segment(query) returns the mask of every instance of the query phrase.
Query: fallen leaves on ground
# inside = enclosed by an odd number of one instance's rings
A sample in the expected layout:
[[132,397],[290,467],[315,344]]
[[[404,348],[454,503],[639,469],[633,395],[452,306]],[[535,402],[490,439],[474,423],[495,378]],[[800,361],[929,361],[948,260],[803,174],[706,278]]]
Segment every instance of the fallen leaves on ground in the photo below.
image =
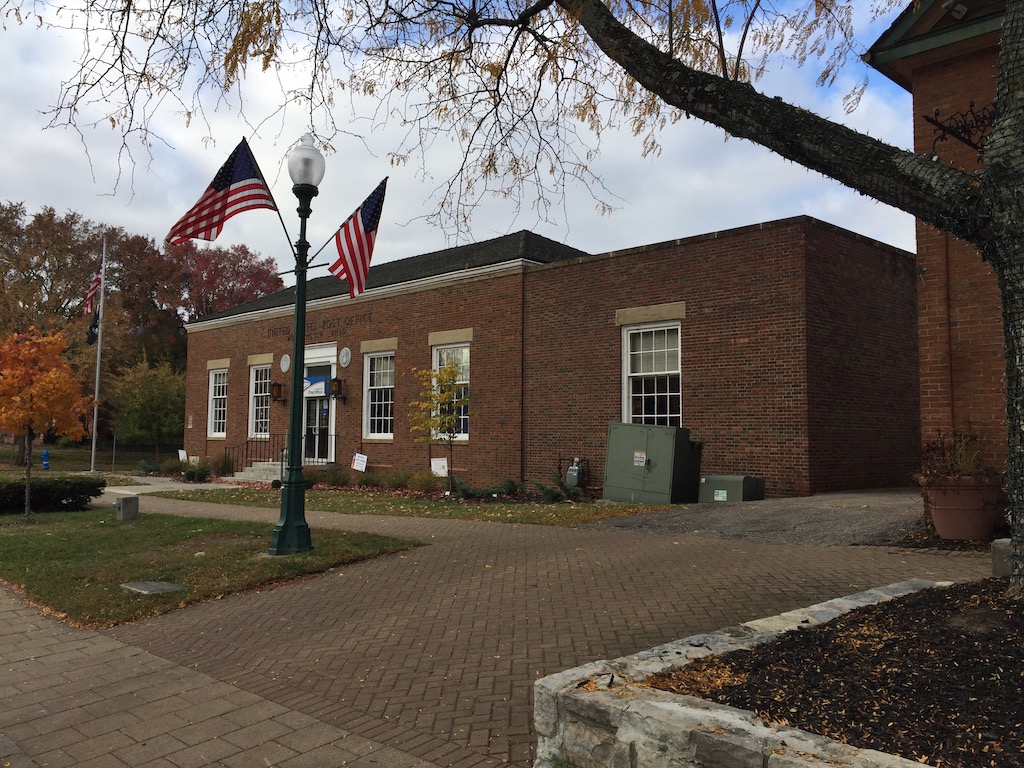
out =
[[926,590],[880,604],[857,609],[827,623],[786,633],[773,641],[748,650],[699,659],[682,668],[648,678],[647,683],[655,688],[699,697],[753,712],[767,722],[802,729],[859,747],[878,750],[943,768],[957,766],[1024,767],[1024,602],[1007,597],[1007,579],[991,579]]

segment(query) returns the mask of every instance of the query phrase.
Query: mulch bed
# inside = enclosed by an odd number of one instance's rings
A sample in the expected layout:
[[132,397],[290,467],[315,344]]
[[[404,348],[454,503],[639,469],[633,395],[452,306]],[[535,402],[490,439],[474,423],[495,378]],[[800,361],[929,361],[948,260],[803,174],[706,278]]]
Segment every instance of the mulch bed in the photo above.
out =
[[753,712],[765,721],[813,732],[857,747],[874,749],[943,768],[954,766],[1024,767],[1024,602],[1007,598],[1007,579],[991,579],[926,590],[870,607],[858,608],[828,623],[785,633],[773,641],[749,650],[703,658],[675,671],[653,676],[646,681],[651,687],[699,697]]

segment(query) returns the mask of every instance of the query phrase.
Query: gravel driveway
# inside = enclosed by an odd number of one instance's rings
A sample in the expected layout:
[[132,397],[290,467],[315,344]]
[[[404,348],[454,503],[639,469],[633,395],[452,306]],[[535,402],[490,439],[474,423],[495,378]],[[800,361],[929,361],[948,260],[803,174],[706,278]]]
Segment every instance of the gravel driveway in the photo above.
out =
[[922,501],[917,488],[839,492],[805,497],[740,502],[710,502],[676,507],[667,510],[607,519],[583,527],[592,530],[627,530],[652,533],[749,540],[766,543],[795,544],[817,546],[840,545],[888,545],[900,541],[923,513]]

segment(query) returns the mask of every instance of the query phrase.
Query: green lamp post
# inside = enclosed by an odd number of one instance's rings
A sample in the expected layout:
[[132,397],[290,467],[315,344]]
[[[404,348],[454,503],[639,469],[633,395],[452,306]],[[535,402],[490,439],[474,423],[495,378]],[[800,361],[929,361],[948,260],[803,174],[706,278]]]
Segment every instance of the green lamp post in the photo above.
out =
[[325,159],[314,145],[312,135],[308,133],[300,138],[298,145],[290,151],[287,162],[289,174],[293,183],[293,192],[299,201],[300,233],[296,245],[296,292],[293,342],[290,413],[287,447],[287,464],[282,485],[280,517],[272,535],[269,555],[285,555],[312,550],[311,536],[304,515],[305,483],[302,468],[302,439],[304,362],[306,285],[309,245],[306,239],[306,223],[311,211],[311,201],[318,193],[318,188],[325,171]]

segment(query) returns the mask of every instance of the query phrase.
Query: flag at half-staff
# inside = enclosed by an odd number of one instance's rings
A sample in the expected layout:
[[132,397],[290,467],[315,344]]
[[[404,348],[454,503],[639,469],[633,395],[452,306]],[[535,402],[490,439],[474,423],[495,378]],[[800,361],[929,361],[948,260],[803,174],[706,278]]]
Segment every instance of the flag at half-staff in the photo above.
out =
[[348,281],[350,288],[350,297],[354,298],[365,290],[365,285],[385,195],[387,179],[386,177],[371,194],[341,226],[335,236],[335,242],[339,258],[329,267],[329,271],[337,277]]
[[91,282],[84,301],[83,308],[83,315],[88,315],[96,311],[97,307],[97,298],[102,284],[103,274],[103,267],[101,263]]
[[217,173],[209,186],[193,207],[172,227],[164,241],[169,244],[178,244],[193,238],[212,241],[219,235],[226,221],[237,214],[247,211],[261,208],[278,210],[273,198],[246,140],[243,138]]
[[91,282],[83,304],[83,315],[87,316],[93,313],[93,318],[87,331],[86,340],[88,345],[94,344],[98,337],[98,333],[100,318],[99,307],[100,303],[103,279],[103,262],[95,274]]

